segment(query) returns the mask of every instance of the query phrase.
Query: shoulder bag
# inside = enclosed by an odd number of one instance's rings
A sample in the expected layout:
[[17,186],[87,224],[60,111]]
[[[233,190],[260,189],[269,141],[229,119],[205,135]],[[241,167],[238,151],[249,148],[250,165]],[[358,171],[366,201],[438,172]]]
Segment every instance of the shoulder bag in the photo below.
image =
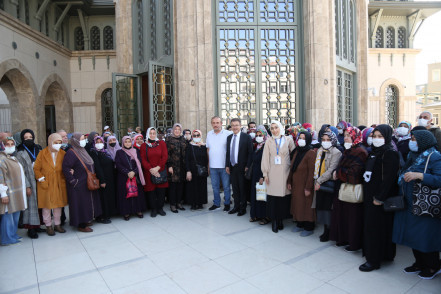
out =
[[208,177],[208,171],[207,167],[203,165],[199,165],[197,162],[194,151],[193,146],[191,147],[193,155],[193,157],[195,162],[196,170],[197,168],[197,173],[199,177]]
[[[386,212],[390,212],[401,211],[405,209],[404,190],[403,191],[403,195],[393,196],[386,199],[383,203],[383,210]],[[383,177],[384,173],[383,162],[382,163],[382,181],[384,181]],[[384,158],[384,153],[383,155],[383,160]],[[399,154],[401,154],[400,151]]]
[[[167,172],[166,167],[163,171],[159,171],[159,177],[157,177],[153,175],[151,175],[151,182],[156,185],[163,184],[167,182]],[[146,147],[146,155],[148,161],[148,144]]]
[[361,184],[355,184],[357,185],[346,183],[342,183],[340,187],[338,199],[341,201],[351,203],[362,203],[363,201],[363,185]]
[[82,164],[87,174],[87,187],[90,191],[94,191],[100,189],[100,185],[99,180],[96,176],[96,174],[89,171],[87,167],[75,151],[74,149],[71,149],[75,154]]

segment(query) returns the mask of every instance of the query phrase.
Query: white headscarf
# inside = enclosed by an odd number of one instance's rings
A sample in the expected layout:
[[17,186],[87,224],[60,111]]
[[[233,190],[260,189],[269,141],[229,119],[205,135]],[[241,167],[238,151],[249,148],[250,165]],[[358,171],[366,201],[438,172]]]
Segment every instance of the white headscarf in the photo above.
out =
[[278,125],[279,129],[280,129],[279,136],[275,137],[273,134],[272,137],[276,139],[277,138],[281,138],[279,137],[285,134],[283,133],[284,131],[283,125],[278,121],[273,120],[272,122],[271,120],[271,125],[274,124]]
[[[152,147],[152,144],[148,141],[149,139],[152,140],[158,141],[157,134],[157,129],[154,127],[149,127],[146,132],[146,141],[145,139],[146,144],[150,147]],[[149,135],[150,131],[150,130],[154,129],[156,131],[156,135],[154,139],[151,139]]]

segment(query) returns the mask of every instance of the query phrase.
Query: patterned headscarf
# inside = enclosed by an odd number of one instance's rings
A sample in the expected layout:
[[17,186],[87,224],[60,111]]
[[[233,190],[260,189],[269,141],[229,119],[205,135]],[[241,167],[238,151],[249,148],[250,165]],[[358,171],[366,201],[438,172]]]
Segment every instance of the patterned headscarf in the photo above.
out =
[[86,149],[80,146],[80,138],[84,135],[80,134],[82,133],[74,132],[71,139],[70,140],[70,144],[78,157],[86,164],[90,165],[92,168],[91,172],[94,172],[94,163],[92,159],[86,150]]
[[124,143],[127,139],[130,139],[132,144],[132,147],[129,149],[125,148],[122,148],[123,151],[133,159],[136,163],[138,170],[138,175],[142,185],[145,185],[145,180],[143,175],[142,168],[141,164],[138,158],[137,152],[135,148],[133,148],[133,144],[132,139],[130,136],[124,136],[122,139],[122,143],[124,147]]
[[94,137],[93,142],[93,146],[92,144],[91,150],[95,150],[95,151],[104,153],[104,154],[110,158],[111,158],[111,156],[108,151],[104,148],[100,149],[100,150],[96,148],[97,140],[101,140],[104,143],[105,142],[103,137],[99,136],[95,136],[97,137]]
[[203,141],[202,136],[203,136],[201,131],[198,129],[197,129],[193,131],[192,134],[193,135],[195,133],[199,133],[201,140],[199,143],[195,143],[193,140],[193,138],[191,139],[190,144],[197,146],[203,146],[206,144]]
[[338,146],[338,142],[337,137],[333,132],[327,131],[323,133],[321,138],[320,139],[325,135],[326,135],[330,138],[332,146],[334,147]]
[[141,146],[137,146],[136,143],[137,138],[140,137],[143,139],[144,139],[144,138],[142,134],[138,134],[136,135],[132,138],[132,142],[134,147],[139,150]]
[[[107,138],[107,151],[110,155],[113,161],[114,159],[115,161],[116,152],[121,149],[121,147],[116,137],[112,135]],[[116,140],[116,143],[115,147],[110,146],[109,142],[111,138]]]
[[[411,138],[411,134],[412,126],[410,122],[406,121],[401,121],[396,129],[394,129],[394,136],[399,142],[405,140],[407,140]],[[408,134],[404,136],[400,136],[397,132],[397,128],[402,124],[406,124],[408,127]]]
[[181,135],[177,136],[174,135],[174,132],[175,128],[179,127],[181,131],[181,133],[183,129],[181,124],[177,123],[175,123],[172,128],[171,136],[176,137],[174,138],[178,138],[182,136]]
[[351,125],[349,124],[345,121],[340,121],[337,125],[336,127],[345,130]]
[[352,147],[354,147],[359,144],[362,143],[363,140],[361,131],[356,127],[349,127],[344,131],[346,131],[350,134],[352,141]]
[[265,143],[268,138],[268,134],[264,126],[263,125],[259,125],[256,129],[256,133],[259,132],[261,132],[263,136],[263,140],[262,142],[257,144],[256,147],[256,151],[260,149],[264,146]]
[[363,143],[365,146],[369,147],[367,143],[367,140],[370,135],[374,129],[375,128],[369,127],[367,128],[366,128],[362,131],[362,135]]
[[336,127],[332,126],[330,126],[331,131],[337,136],[339,135],[338,130]]

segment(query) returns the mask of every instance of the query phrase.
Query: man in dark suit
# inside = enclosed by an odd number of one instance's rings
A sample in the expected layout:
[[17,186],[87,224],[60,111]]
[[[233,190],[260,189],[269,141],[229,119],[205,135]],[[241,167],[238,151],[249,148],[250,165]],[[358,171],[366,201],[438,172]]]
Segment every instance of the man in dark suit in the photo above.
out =
[[227,137],[226,167],[226,171],[230,176],[233,190],[234,202],[234,208],[228,213],[231,214],[237,213],[238,217],[246,214],[247,198],[245,184],[245,172],[251,167],[253,147],[251,137],[247,134],[240,131],[241,127],[241,121],[237,118],[231,120],[231,125],[233,133]]

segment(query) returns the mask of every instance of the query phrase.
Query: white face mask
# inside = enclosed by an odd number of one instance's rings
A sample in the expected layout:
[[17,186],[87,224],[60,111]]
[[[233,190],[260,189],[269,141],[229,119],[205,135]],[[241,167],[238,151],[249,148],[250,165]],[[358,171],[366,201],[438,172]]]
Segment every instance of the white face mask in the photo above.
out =
[[371,146],[372,144],[373,138],[371,137],[369,137],[368,136],[367,141],[368,146]]
[[257,136],[256,135],[255,133],[251,133],[249,134],[252,139],[253,139]]
[[380,147],[384,145],[385,143],[385,139],[383,138],[376,138],[372,140],[372,143],[374,147]]
[[303,139],[299,139],[298,141],[298,145],[299,147],[303,147],[306,146],[306,141]]
[[199,143],[201,140],[201,138],[199,137],[195,137],[197,138],[193,138],[193,142],[195,143]]
[[63,144],[53,144],[52,147],[54,149],[57,151],[59,151],[62,145]]
[[343,129],[338,129],[338,132],[341,136],[343,133]]
[[4,150],[6,154],[11,154],[15,152],[15,146],[11,146],[13,147],[5,147],[5,150]]
[[86,146],[87,142],[87,141],[85,138],[84,140],[80,140],[80,142],[79,142],[81,147],[85,148],[84,147]]
[[352,143],[346,143],[345,141],[344,145],[345,149],[350,149],[352,147]]
[[255,138],[256,142],[258,143],[262,143],[264,138],[263,137],[259,137],[259,136]]
[[324,149],[328,149],[332,147],[332,143],[328,141],[323,141],[321,144]]
[[104,144],[102,143],[99,143],[95,144],[96,149],[98,150],[102,150],[104,148]]
[[430,122],[426,119],[421,118],[421,119],[418,120],[418,125],[421,126],[426,127],[428,126],[428,122]]
[[398,127],[396,130],[398,135],[402,137],[406,136],[409,132],[409,129],[405,127]]
[[188,134],[184,136],[186,140],[191,140],[191,135],[188,135]]

